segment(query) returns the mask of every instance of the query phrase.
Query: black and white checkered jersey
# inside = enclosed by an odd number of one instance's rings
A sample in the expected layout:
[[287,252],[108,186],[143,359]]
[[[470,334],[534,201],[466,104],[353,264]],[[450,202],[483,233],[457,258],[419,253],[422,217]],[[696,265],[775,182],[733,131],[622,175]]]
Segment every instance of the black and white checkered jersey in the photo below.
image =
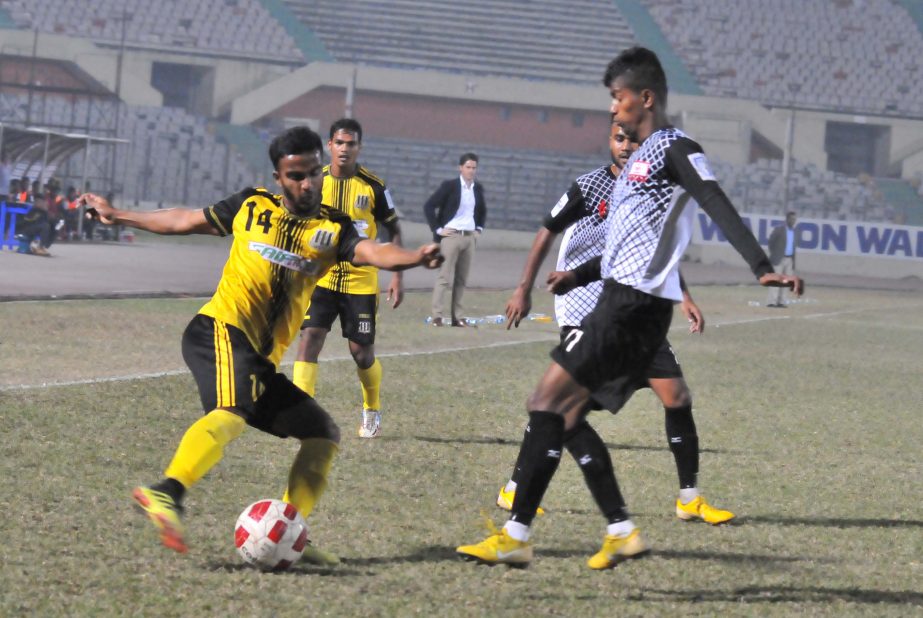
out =
[[606,241],[601,263],[601,275],[651,295],[681,301],[682,295],[679,282],[678,265],[691,238],[696,202],[706,211],[750,265],[757,277],[773,270],[765,254],[719,186],[701,147],[677,128],[667,127],[653,132],[632,155],[616,182],[610,202]]
[[[607,233],[606,217],[616,178],[609,164],[578,177],[544,220],[544,227],[555,233],[564,232],[559,249],[556,270],[570,270],[601,254]],[[602,291],[602,280],[577,288],[566,294],[555,297],[555,316],[559,326],[578,326],[582,320],[595,306]]]

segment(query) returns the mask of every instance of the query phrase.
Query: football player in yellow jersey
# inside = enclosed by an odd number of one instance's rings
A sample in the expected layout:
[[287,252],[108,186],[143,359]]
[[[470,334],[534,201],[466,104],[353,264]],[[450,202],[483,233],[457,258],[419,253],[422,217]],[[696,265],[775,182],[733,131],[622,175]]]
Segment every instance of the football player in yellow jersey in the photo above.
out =
[[[380,390],[382,375],[381,363],[375,358],[374,345],[379,294],[378,269],[372,266],[356,266],[346,261],[339,261],[317,284],[305,317],[293,374],[294,383],[314,397],[319,355],[335,319],[339,316],[342,334],[348,341],[349,350],[356,364],[363,398],[362,418],[359,427],[359,437],[374,438],[380,434],[381,421]],[[392,243],[401,245],[401,233],[393,203],[384,182],[357,162],[361,149],[362,127],[355,119],[342,118],[330,126],[328,146],[332,163],[324,169],[323,203],[348,215],[361,236],[376,240],[381,225],[386,229]],[[403,297],[401,272],[394,272],[389,285],[387,298],[395,309],[401,302]]]
[[[133,498],[157,528],[163,544],[181,553],[187,550],[181,516],[183,494],[221,460],[224,448],[242,433],[246,424],[279,437],[293,437],[302,443],[291,467],[283,500],[293,504],[307,518],[326,486],[326,479],[338,449],[339,428],[323,407],[276,370],[282,355],[297,333],[316,282],[338,261],[397,270],[423,265],[433,269],[442,260],[435,243],[412,251],[362,238],[346,215],[321,205],[323,179],[320,136],[305,127],[295,127],[276,137],[268,150],[282,195],[250,187],[202,210],[180,208],[145,212],[116,210],[102,197],[86,193],[81,199],[103,223],[125,225],[161,234],[189,234],[234,235],[233,243],[215,294],[186,327],[182,343],[183,356],[196,381],[205,415],[188,428],[160,482],[134,489]],[[335,556],[310,547],[305,555],[316,561],[336,562]]]

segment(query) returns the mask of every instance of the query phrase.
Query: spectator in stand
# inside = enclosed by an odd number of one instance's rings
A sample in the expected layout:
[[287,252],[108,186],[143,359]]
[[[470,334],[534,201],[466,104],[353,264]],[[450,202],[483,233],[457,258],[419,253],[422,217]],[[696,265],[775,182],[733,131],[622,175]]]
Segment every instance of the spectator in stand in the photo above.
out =
[[50,255],[47,249],[53,241],[54,230],[49,220],[46,201],[41,198],[33,202],[31,208],[22,217],[19,222],[17,240],[27,239],[30,244],[30,252],[35,255],[46,256]]
[[30,184],[30,179],[26,176],[21,178],[19,185],[19,192],[17,197],[17,201],[21,203],[31,203],[33,200],[32,195],[29,190]]
[[[53,230],[52,241],[57,238],[59,233],[62,233],[65,223],[63,218],[64,212],[64,198],[60,194],[60,183],[56,178],[52,178],[45,184],[45,193],[44,198],[50,224]],[[46,250],[52,244],[49,243],[45,245]]]
[[19,189],[20,185],[19,183],[19,179],[11,179],[9,187],[9,193],[7,197],[8,203],[13,203],[18,202],[19,196]]
[[76,188],[73,186],[68,186],[64,201],[64,210],[63,214],[65,223],[66,236],[67,240],[79,240],[78,227],[79,229],[80,205]]

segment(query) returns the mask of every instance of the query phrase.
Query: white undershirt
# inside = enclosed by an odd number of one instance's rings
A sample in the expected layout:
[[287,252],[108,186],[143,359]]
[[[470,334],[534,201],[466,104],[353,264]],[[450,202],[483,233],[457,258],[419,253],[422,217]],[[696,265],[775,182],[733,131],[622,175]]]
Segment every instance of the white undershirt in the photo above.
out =
[[475,208],[474,181],[468,186],[463,177],[459,176],[459,180],[461,185],[461,196],[458,210],[455,215],[450,221],[446,223],[443,229],[449,229],[471,231],[475,230],[474,212]]

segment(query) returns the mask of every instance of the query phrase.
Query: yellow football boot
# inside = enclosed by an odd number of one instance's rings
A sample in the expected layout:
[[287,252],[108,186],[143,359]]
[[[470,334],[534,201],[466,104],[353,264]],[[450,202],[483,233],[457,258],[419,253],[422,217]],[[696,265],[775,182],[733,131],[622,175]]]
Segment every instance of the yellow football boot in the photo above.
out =
[[679,519],[688,521],[695,519],[700,519],[712,525],[719,525],[728,522],[736,516],[731,512],[713,507],[706,503],[702,496],[698,496],[687,504],[683,504],[678,498],[676,502],[676,514]]
[[456,551],[460,558],[492,566],[496,564],[506,564],[513,568],[527,568],[533,557],[533,549],[531,543],[516,540],[509,536],[505,529],[497,530],[492,523],[487,522],[491,533],[484,541],[476,544],[459,546]]
[[184,530],[180,517],[181,509],[168,494],[146,487],[138,487],[133,490],[132,496],[136,503],[158,530],[160,535],[160,539],[163,545],[177,552],[186,553],[188,549],[183,538]]
[[639,558],[649,553],[649,549],[641,537],[639,529],[636,528],[626,536],[606,535],[601,550],[588,559],[587,565],[592,569],[599,570],[613,568],[618,564],[627,560]]
[[[511,512],[516,492],[515,490],[510,491],[506,491],[505,487],[501,487],[499,491],[496,503],[499,508]],[[544,515],[545,512],[543,508],[539,506],[536,512],[537,515]]]
[[320,566],[332,567],[340,564],[340,558],[331,552],[318,548],[309,539],[302,554],[302,561],[312,564]]

